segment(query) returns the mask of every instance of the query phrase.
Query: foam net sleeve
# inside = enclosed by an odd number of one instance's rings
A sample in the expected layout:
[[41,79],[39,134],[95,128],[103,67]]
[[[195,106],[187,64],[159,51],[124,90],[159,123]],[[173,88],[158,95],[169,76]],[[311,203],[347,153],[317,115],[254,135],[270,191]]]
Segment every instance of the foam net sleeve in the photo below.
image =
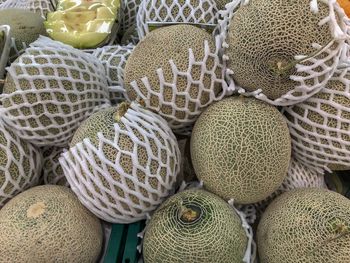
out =
[[[72,189],[84,205],[98,217],[108,222],[115,223],[130,223],[145,219],[147,214],[156,209],[170,194],[174,193],[180,166],[180,152],[174,135],[164,119],[133,102],[130,107],[120,121],[114,124],[115,136],[113,140],[106,139],[102,133],[98,133],[99,141],[96,146],[87,138],[70,149],[61,156],[60,161],[67,179]],[[129,138],[133,143],[132,151],[123,148],[118,143],[121,138]],[[114,150],[113,159],[108,159],[103,151],[107,147]],[[128,171],[121,166],[126,162],[129,166]]]
[[4,120],[20,137],[40,146],[48,146],[52,145],[59,146],[67,145],[70,139],[82,121],[99,108],[110,105],[107,88],[107,82],[103,65],[92,56],[83,52],[45,37],[40,37],[37,41],[31,44],[24,54],[7,68],[8,74],[13,81],[16,90],[9,94],[2,94],[0,98],[3,105],[1,112]]
[[[299,62],[295,67],[297,72],[289,77],[297,83],[295,87],[279,98],[272,100],[262,93],[261,89],[251,92],[247,91],[235,83],[233,77],[233,71],[228,68],[226,70],[226,77],[229,82],[229,89],[233,92],[239,93],[248,96],[252,96],[276,106],[284,106],[293,105],[301,102],[312,96],[321,90],[334,73],[340,60],[344,59],[345,53],[343,52],[345,44],[349,39],[349,29],[348,20],[342,8],[338,5],[336,0],[318,0],[328,5],[330,14],[319,21],[319,25],[328,24],[333,38],[332,41],[323,47],[318,43],[313,43],[312,46],[315,50],[315,55],[309,58],[304,53],[294,57]],[[220,16],[216,30],[221,48],[222,55],[228,47],[226,40],[229,26],[235,14],[236,9],[243,5],[249,4],[249,0],[234,0],[226,6],[226,10],[218,11]],[[310,12],[318,12],[318,2],[313,0],[310,3]],[[228,56],[223,54],[223,59],[227,62],[223,63],[227,66]]]
[[292,157],[286,177],[282,183],[282,184],[277,190],[264,200],[257,203],[253,204],[257,211],[260,215],[264,212],[268,205],[277,197],[283,193],[297,188],[310,188],[314,187],[319,188],[326,188],[324,177],[324,175],[314,170],[309,169],[309,168],[297,160],[293,157]]
[[[138,99],[145,102],[146,107],[156,112],[167,120],[174,132],[180,134],[190,134],[193,125],[197,118],[204,109],[213,102],[218,101],[228,95],[227,84],[224,78],[224,68],[218,56],[218,49],[212,52],[207,41],[204,41],[204,48],[205,50],[203,58],[195,58],[193,51],[189,48],[189,57],[188,66],[186,71],[180,71],[172,60],[169,61],[172,71],[172,82],[166,82],[165,77],[161,68],[157,70],[157,74],[159,83],[158,92],[153,89],[147,77],[141,78],[143,86],[139,86],[135,80],[130,83],[132,91],[136,94]],[[177,83],[179,79],[187,81],[187,88],[183,91],[177,90]],[[197,70],[201,73],[198,78],[194,79],[191,73],[193,70]],[[204,78],[210,79],[210,85],[204,85]],[[177,99],[183,101],[182,105],[176,103]],[[195,88],[197,90],[194,96],[191,91]],[[212,63],[212,67],[207,66]],[[168,97],[171,93],[171,98]],[[156,102],[151,104],[151,101]]]
[[122,0],[121,5],[122,3],[123,16],[121,20],[121,24],[120,28],[123,33],[125,33],[127,30],[136,25],[136,18],[139,7],[142,1],[140,0]]
[[[54,11],[54,7],[51,2],[50,0],[6,0],[1,3],[1,0],[0,3],[0,9],[16,8],[29,10],[35,12],[40,13],[43,18],[46,19],[46,17],[47,13],[52,12]],[[55,3],[57,2],[53,0],[51,0]]]
[[215,2],[212,0],[181,0],[177,1],[159,0],[146,0],[141,2],[136,19],[139,38],[142,39],[150,30],[148,23],[160,22],[165,23],[184,23],[207,24],[216,25],[217,21],[216,12],[217,14],[217,8]]
[[39,151],[30,144],[22,140],[15,134],[5,126],[2,120],[0,120],[0,155],[4,158],[0,162],[0,209],[8,201],[16,195],[27,189],[37,185],[39,182],[42,163],[42,157]]
[[44,184],[58,185],[62,185],[68,187],[69,187],[69,184],[66,179],[62,168],[59,162],[59,158],[60,156],[65,150],[69,146],[63,147],[58,147],[52,146],[54,147],[49,147],[43,150],[43,170],[42,172]]
[[283,107],[282,112],[286,117],[292,140],[292,148],[294,156],[300,161],[312,169],[315,169],[321,172],[324,170],[330,171],[338,167],[350,168],[350,136],[349,132],[350,126],[350,110],[349,106],[350,96],[350,68],[339,69],[322,90],[318,94],[299,104],[287,107]]
[[92,55],[96,57],[103,65],[107,74],[109,94],[110,102],[111,100],[112,105],[116,105],[122,101],[126,100],[126,96],[124,86],[124,69],[126,62],[134,47],[134,45],[130,44],[126,46],[115,45],[111,46],[106,46],[101,48],[97,48]]

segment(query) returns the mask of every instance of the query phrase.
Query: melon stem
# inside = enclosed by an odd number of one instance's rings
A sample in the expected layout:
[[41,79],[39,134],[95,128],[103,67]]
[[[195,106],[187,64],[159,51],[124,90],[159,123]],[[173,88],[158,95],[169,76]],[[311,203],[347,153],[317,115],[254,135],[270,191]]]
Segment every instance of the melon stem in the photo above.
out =
[[125,101],[123,102],[117,106],[117,110],[115,114],[115,119],[118,123],[124,115],[125,115],[127,111],[130,107],[130,103]]
[[188,223],[190,223],[198,219],[199,215],[200,214],[196,211],[190,208],[186,207],[182,205],[180,208],[179,214],[179,218],[185,222]]

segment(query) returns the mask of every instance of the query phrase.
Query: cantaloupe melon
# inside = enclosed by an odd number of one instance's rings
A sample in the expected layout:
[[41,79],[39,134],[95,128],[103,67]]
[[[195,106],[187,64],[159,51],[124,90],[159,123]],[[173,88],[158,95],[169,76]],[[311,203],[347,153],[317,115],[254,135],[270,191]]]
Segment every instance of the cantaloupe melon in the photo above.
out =
[[47,35],[44,25],[44,19],[37,13],[23,9],[13,8],[6,9],[0,10],[0,25],[9,25],[11,29],[11,35],[15,40],[14,44],[11,48],[10,55],[11,61],[15,60],[18,55],[22,53],[26,47],[27,47],[39,37],[39,35]]
[[296,105],[282,108],[282,111],[287,118],[287,122],[291,133],[293,150],[298,160],[313,169],[317,168],[326,170],[346,170],[350,169],[350,136],[349,132],[350,126],[350,99],[349,95],[350,83],[350,69],[338,70],[327,84],[321,91],[305,101]]
[[274,201],[266,210],[258,226],[257,238],[259,255],[261,263],[311,263],[328,262],[345,263],[349,262],[350,254],[350,200],[339,194],[325,189],[311,188],[294,190],[283,194]]
[[37,149],[32,145],[20,138],[0,120],[0,209],[5,203],[18,194],[25,190],[38,184],[41,175],[42,157],[38,149]]
[[2,119],[21,137],[39,146],[66,146],[81,122],[98,107],[109,104],[106,79],[103,65],[91,55],[45,37],[42,37],[36,41],[9,67],[1,100],[4,108]]
[[174,135],[163,118],[135,103],[124,102],[115,107],[111,107],[100,111],[92,115],[78,128],[70,144],[70,148],[60,160],[65,175],[70,185],[83,204],[103,220],[113,223],[130,223],[145,219],[147,213],[152,211],[174,192],[180,167],[180,152]]
[[15,197],[0,210],[0,242],[1,262],[97,262],[102,246],[103,234],[100,221],[85,208],[70,189],[63,186],[52,186],[47,185],[32,188]]
[[[314,49],[313,44],[317,43],[324,48],[334,39],[332,30],[328,23],[320,23],[323,19],[329,15],[330,10],[327,1],[317,1],[318,12],[313,12],[310,1],[300,0],[291,1],[269,0],[251,0],[237,10],[230,24],[226,41],[229,46],[225,53],[229,57],[228,68],[232,70],[234,80],[247,91],[254,91],[260,89],[270,99],[276,99],[302,84],[290,78],[293,74],[300,77],[306,76],[306,72],[299,72],[295,66],[298,62],[295,56],[299,55],[306,56],[313,56],[318,59],[327,56],[328,73],[335,71],[335,60],[339,57],[339,52],[317,54],[322,48]],[[305,83],[311,87],[316,84],[311,76]],[[298,61],[302,64],[311,66],[316,61]],[[312,69],[316,72],[320,72],[325,69],[320,66]],[[322,75],[320,82],[331,76]],[[333,48],[339,45],[335,42]],[[295,93],[295,97],[302,94]]]
[[291,141],[287,125],[282,115],[275,107],[254,98],[236,97],[229,97],[210,105],[200,116],[194,126],[191,138],[191,153],[194,169],[198,178],[203,181],[205,188],[227,200],[233,198],[237,203],[244,204],[254,203],[263,200],[278,188],[286,176],[291,156]]
[[186,190],[171,197],[160,206],[153,215],[146,227],[143,242],[143,256],[145,263],[154,263],[159,262],[166,263],[181,262],[196,263],[200,262],[211,263],[217,262],[224,263],[242,263],[248,244],[248,240],[239,215],[236,212],[230,205],[220,198],[215,195],[203,190]]
[[[125,87],[128,97],[132,100],[140,98],[144,100],[148,108],[155,111],[168,120],[169,124],[172,128],[180,128],[193,123],[200,113],[215,97],[218,93],[222,91],[222,83],[219,82],[222,77],[220,69],[214,67],[219,62],[214,59],[216,55],[214,55],[203,64],[208,70],[205,70],[197,64],[189,66],[190,62],[189,49],[192,49],[194,60],[202,62],[206,54],[204,46],[204,41],[208,42],[211,52],[215,52],[215,45],[213,37],[206,31],[190,25],[175,25],[170,27],[160,28],[151,32],[135,47],[126,64],[124,74]],[[169,60],[172,60],[177,69],[181,73],[173,72],[173,68]],[[143,83],[142,78],[148,78],[149,86]],[[162,70],[161,78],[159,75],[158,69]],[[136,83],[137,87],[132,86],[132,82]],[[186,73],[192,75],[187,78]]]

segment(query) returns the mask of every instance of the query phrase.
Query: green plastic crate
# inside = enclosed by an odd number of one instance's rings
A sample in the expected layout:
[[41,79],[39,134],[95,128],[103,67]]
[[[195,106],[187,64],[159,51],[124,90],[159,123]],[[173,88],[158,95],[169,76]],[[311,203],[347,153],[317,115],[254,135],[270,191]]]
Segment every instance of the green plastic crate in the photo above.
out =
[[106,253],[104,259],[103,263],[137,263],[141,256],[136,248],[140,244],[141,240],[136,234],[140,233],[143,229],[146,223],[143,221],[130,224],[113,224],[112,227],[108,245]]

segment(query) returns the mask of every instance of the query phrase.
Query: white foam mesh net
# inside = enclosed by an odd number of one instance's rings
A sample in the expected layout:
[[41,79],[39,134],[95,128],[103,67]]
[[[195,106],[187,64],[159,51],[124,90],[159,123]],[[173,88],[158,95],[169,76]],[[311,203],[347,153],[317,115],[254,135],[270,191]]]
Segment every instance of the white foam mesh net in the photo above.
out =
[[350,110],[349,106],[350,100],[350,67],[337,71],[324,88],[317,94],[303,102],[295,105],[283,108],[282,111],[286,117],[291,135],[293,153],[298,160],[311,168],[319,171],[328,170],[326,171],[336,170],[342,167],[349,169],[350,165]]
[[[137,94],[138,99],[146,103],[146,107],[156,112],[165,118],[175,133],[188,135],[191,132],[193,124],[202,111],[209,105],[214,102],[220,100],[228,94],[227,88],[227,84],[224,79],[224,68],[219,58],[217,45],[215,52],[211,51],[208,42],[204,41],[204,58],[195,58],[192,49],[189,49],[189,57],[188,66],[186,71],[180,71],[172,60],[169,61],[172,72],[172,82],[166,82],[162,67],[156,71],[158,78],[159,85],[156,90],[153,89],[147,77],[141,79],[143,85],[139,87],[136,80],[130,83],[133,92]],[[177,87],[177,82],[186,79],[187,85],[185,91],[179,91]],[[192,71],[199,70],[200,74],[198,78],[194,79]],[[178,100],[184,101],[182,106],[176,101]],[[197,90],[194,96],[192,91]],[[211,79],[208,86],[208,79]],[[207,66],[212,63],[212,67]],[[171,93],[171,98],[168,97]]]
[[55,0],[6,0],[1,3],[1,0],[0,3],[0,9],[4,9],[15,8],[24,9],[36,12],[36,13],[40,13],[43,18],[46,19],[46,16],[48,12],[53,12],[54,8],[53,4],[57,3],[56,2]]
[[143,0],[122,0],[121,4],[123,12],[123,17],[122,15],[120,30],[124,33],[130,28],[136,25],[136,16],[140,5],[142,1]]
[[[101,133],[97,133],[99,140],[98,145],[93,145],[88,137],[64,153],[60,159],[65,175],[72,189],[85,206],[96,215],[107,222],[116,223],[132,223],[146,218],[147,213],[152,211],[163,202],[165,198],[174,193],[180,166],[180,152],[174,135],[164,119],[133,102],[130,107],[120,121],[114,124],[115,140],[109,140]],[[132,150],[128,151],[118,143],[122,138],[131,140],[133,144]],[[109,159],[104,152],[105,146],[114,150],[113,159]],[[123,165],[129,165],[130,170],[123,169]]]
[[44,184],[61,185],[68,187],[69,187],[69,184],[66,179],[62,168],[59,162],[59,159],[60,155],[69,147],[57,147],[53,146],[51,147],[47,147],[47,148],[43,150],[43,166],[42,173]]
[[48,146],[52,145],[59,146],[66,145],[81,122],[100,107],[110,106],[108,97],[107,86],[103,65],[92,56],[68,46],[41,36],[38,40],[31,44],[23,55],[7,69],[7,78],[13,79],[11,94],[1,94],[0,99],[3,106],[0,110],[4,120],[20,137],[40,146]]
[[138,11],[136,20],[139,37],[141,40],[150,30],[149,23],[186,23],[203,24],[216,25],[217,21],[216,15],[217,11],[216,5],[213,0],[180,0],[176,1],[168,0],[146,0],[142,1]]
[[[295,66],[297,74],[289,76],[290,78],[298,83],[293,90],[291,90],[279,98],[273,100],[268,98],[260,89],[250,92],[236,84],[233,78],[233,71],[227,68],[226,73],[226,77],[229,84],[229,91],[249,96],[253,96],[259,99],[267,102],[273,105],[284,106],[292,105],[303,101],[320,91],[334,73],[340,60],[346,58],[346,54],[344,50],[345,43],[349,41],[349,30],[348,19],[343,10],[337,3],[337,0],[317,0],[330,6],[329,7],[329,16],[323,18],[319,23],[320,26],[328,23],[333,40],[324,47],[317,43],[313,43],[312,46],[315,50],[315,55],[307,59],[307,54],[302,54],[295,56],[295,59],[300,62]],[[234,0],[226,5],[226,10],[219,11],[219,16],[218,25],[215,30],[221,49],[225,66],[227,66],[228,56],[224,54],[226,49],[229,47],[226,41],[229,26],[234,16],[236,9],[243,5],[249,4],[249,0]],[[318,12],[318,4],[316,0],[310,0],[310,12]]]
[[324,175],[314,170],[309,169],[308,167],[304,165],[293,157],[292,157],[287,176],[284,180],[281,186],[277,190],[264,200],[254,204],[256,208],[258,214],[262,214],[270,203],[277,197],[283,193],[297,188],[310,188],[314,187],[321,188],[326,188],[324,177]]
[[0,165],[0,209],[8,201],[16,195],[27,189],[36,185],[39,183],[42,161],[42,157],[38,150],[36,149],[30,144],[22,140],[9,129],[4,124],[2,120],[0,120],[0,158],[1,156]]
[[102,63],[106,70],[109,87],[109,97],[112,105],[116,105],[122,101],[126,100],[126,96],[124,86],[124,69],[127,59],[131,53],[134,47],[132,44],[125,46],[116,45],[110,46],[106,46],[101,48],[97,48],[92,55],[94,55]]

